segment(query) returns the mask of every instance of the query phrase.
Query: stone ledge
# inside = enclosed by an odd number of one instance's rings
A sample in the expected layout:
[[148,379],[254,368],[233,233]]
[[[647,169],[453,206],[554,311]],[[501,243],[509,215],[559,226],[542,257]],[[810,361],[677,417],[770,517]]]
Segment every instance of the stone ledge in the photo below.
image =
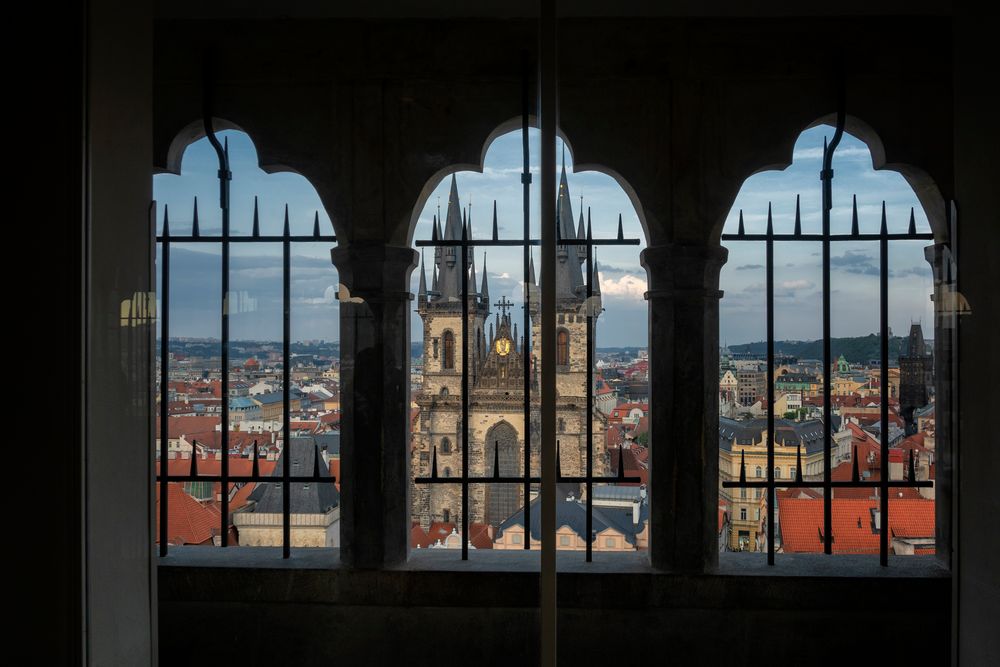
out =
[[[160,600],[177,602],[218,601],[331,604],[349,606],[537,607],[539,552],[471,553],[469,561],[460,561],[458,550],[415,550],[406,564],[387,570],[355,570],[340,565],[338,548],[292,549],[292,559],[283,562],[278,548],[233,548],[224,553],[218,548],[178,547],[159,563]],[[594,563],[586,563],[582,553],[560,554],[559,605],[569,608],[663,608],[852,609],[863,600],[867,608],[889,610],[920,605],[949,605],[951,574],[932,557],[895,557],[888,568],[880,567],[876,556],[779,555],[775,567],[767,567],[764,554],[721,554],[719,571],[706,574],[680,574],[652,570],[644,553],[594,554]]]

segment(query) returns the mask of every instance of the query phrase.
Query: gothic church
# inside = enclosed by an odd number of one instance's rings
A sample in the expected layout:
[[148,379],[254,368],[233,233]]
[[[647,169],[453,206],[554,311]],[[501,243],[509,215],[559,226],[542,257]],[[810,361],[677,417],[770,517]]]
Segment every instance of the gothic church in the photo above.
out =
[[[524,373],[531,373],[530,438],[531,473],[537,477],[540,469],[540,434],[538,381],[533,371],[539,364],[538,348],[531,345],[540,337],[540,306],[533,259],[528,274],[530,336],[520,332],[506,297],[491,305],[485,261],[481,283],[477,283],[475,262],[470,251],[466,265],[468,293],[469,429],[469,476],[476,477],[492,476],[496,456],[501,476],[516,476],[524,474]],[[422,265],[417,300],[423,324],[423,384],[413,398],[419,409],[411,440],[411,477],[429,476],[435,456],[438,475],[459,478],[462,474],[462,275],[461,248],[438,246],[435,251],[429,290],[426,268]],[[583,268],[586,256],[585,246],[563,246],[557,248],[557,421],[561,475],[577,476],[586,474],[586,312],[589,307],[596,319],[602,310],[595,262],[591,300],[588,304]],[[469,522],[498,525],[524,505],[523,485],[487,483],[470,486]],[[460,522],[462,493],[460,484],[423,485],[411,483],[412,517],[426,529],[432,521]],[[457,183],[453,175],[443,230],[437,216],[433,223],[436,237],[445,241],[471,237],[471,227],[460,206]],[[582,238],[585,232],[582,210],[575,230],[566,174],[563,165],[557,207],[560,238]],[[609,464],[603,443],[607,418],[595,409],[593,416],[593,475],[608,475]]]

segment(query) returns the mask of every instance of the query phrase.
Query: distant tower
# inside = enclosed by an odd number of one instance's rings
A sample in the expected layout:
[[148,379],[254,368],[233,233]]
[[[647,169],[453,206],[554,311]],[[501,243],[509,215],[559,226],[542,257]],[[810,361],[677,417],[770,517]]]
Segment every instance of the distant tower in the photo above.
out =
[[901,415],[905,422],[907,435],[916,432],[916,425],[913,415],[915,409],[925,406],[929,401],[929,390],[933,382],[933,359],[927,348],[920,323],[913,323],[910,329],[905,352],[899,356],[900,382],[899,394]]

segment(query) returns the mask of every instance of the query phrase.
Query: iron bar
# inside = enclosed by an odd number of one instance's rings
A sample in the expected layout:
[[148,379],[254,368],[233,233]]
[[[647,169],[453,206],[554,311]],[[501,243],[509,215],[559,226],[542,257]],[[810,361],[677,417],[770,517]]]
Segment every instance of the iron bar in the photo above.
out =
[[774,469],[774,294],[774,246],[771,204],[768,203],[766,254],[766,318],[767,340],[767,460],[768,474],[767,501],[768,505],[767,518],[768,523],[767,540],[768,551],[767,558],[768,565],[774,565],[774,547],[776,508]]
[[468,442],[469,426],[469,388],[468,384],[469,378],[468,320],[469,316],[468,291],[469,266],[468,261],[468,225],[463,223],[461,254],[462,269],[461,274],[462,318],[462,371],[461,384],[462,406],[462,431],[461,435],[462,449],[462,560],[468,560],[468,548],[469,538],[468,534],[469,498]]
[[829,146],[824,139],[823,168],[820,175],[822,186],[822,268],[823,302],[822,320],[823,326],[823,386],[824,390],[823,409],[824,446],[824,553],[832,554],[832,439],[831,366],[832,362],[831,347],[830,238],[830,217],[832,206],[832,182],[833,176],[832,161],[834,153],[843,135],[845,120],[844,107],[841,103],[838,107],[836,129]]
[[[218,243],[225,241],[232,243],[280,243],[286,240],[285,235],[272,235],[250,236],[241,235],[199,236],[175,236],[168,237],[170,241],[174,243]],[[336,236],[326,235],[318,237],[306,235],[293,235],[288,237],[288,240],[294,243],[301,242],[337,242]],[[164,241],[167,237],[160,235],[155,239],[159,242]]]
[[529,280],[531,256],[530,231],[530,187],[532,180],[530,169],[529,127],[529,76],[530,60],[526,53],[524,57],[522,80],[522,119],[521,133],[523,170],[521,175],[522,191],[523,234],[522,239],[524,299],[523,310],[523,331],[524,341],[522,345],[524,433],[524,465],[523,510],[525,526],[524,550],[530,550],[531,540],[530,496],[532,479],[531,473],[531,374],[533,370],[531,360],[531,331],[530,308],[531,297]]
[[[230,253],[230,183],[232,175],[229,168],[228,141],[223,148],[214,132],[211,110],[211,89],[210,80],[206,76],[205,105],[203,120],[204,130],[209,141],[216,153],[219,165],[218,176],[220,191],[220,206],[222,219],[221,256],[221,393],[222,397],[221,412],[221,430],[220,447],[222,451],[221,466],[222,475],[221,490],[221,531],[220,542],[222,547],[228,547],[229,486],[228,481],[229,425],[229,321]],[[192,235],[196,235],[197,228],[193,226]]]
[[[587,450],[586,455],[586,562],[592,562],[593,517],[592,512],[593,476],[593,323],[594,318],[593,289],[593,248],[589,209],[586,242],[586,267],[587,271],[585,308],[586,324],[586,441]],[[619,472],[622,473],[620,457]],[[622,443],[619,443],[620,453]]]
[[888,533],[888,486],[890,470],[889,463],[889,428],[887,387],[888,383],[888,250],[886,208],[884,199],[882,203],[879,249],[880,255],[880,410],[880,447],[881,465],[879,494],[880,498],[880,564],[887,567],[889,546]]
[[282,298],[283,354],[282,377],[283,453],[284,457],[282,491],[282,553],[284,559],[288,559],[290,555],[291,540],[290,531],[290,471],[292,460],[290,424],[290,368],[291,362],[290,341],[290,228],[288,210],[286,203],[284,217],[282,251],[283,270],[282,277],[283,285]]

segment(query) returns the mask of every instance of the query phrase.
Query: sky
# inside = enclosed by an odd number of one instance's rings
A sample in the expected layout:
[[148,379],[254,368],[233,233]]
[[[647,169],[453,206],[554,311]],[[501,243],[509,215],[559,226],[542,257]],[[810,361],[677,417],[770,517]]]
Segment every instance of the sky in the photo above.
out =
[[[647,339],[646,275],[638,260],[645,241],[636,210],[614,178],[597,172],[573,173],[572,154],[566,149],[565,159],[574,220],[589,209],[595,238],[615,236],[620,213],[626,238],[640,238],[640,246],[601,247],[596,254],[604,308],[596,329],[598,347],[645,346]],[[280,233],[286,202],[292,233],[310,234],[316,213],[325,234],[333,229],[314,188],[304,177],[289,173],[267,174],[259,169],[252,140],[242,132],[226,131],[233,174],[231,224],[233,233],[250,235],[254,197],[258,196],[261,234]],[[741,208],[748,233],[765,229],[768,202],[772,203],[775,232],[793,231],[795,195],[800,193],[803,232],[820,231],[820,186],[819,177],[823,137],[833,135],[830,126],[818,126],[802,133],[795,146],[793,164],[785,170],[756,173],[746,180],[727,218],[725,232],[735,232]],[[874,171],[866,145],[846,133],[835,157],[833,232],[850,231],[851,195],[857,193],[861,232],[878,230],[881,202],[886,201],[889,231],[906,231],[910,207],[914,207],[918,232],[930,229],[913,192],[899,173]],[[279,244],[232,244],[231,249],[231,339],[236,340],[281,340],[281,249]],[[517,238],[522,228],[521,147],[518,132],[498,137],[487,150],[483,172],[457,172],[460,205],[470,211],[474,239],[491,235],[493,201],[497,207],[500,238]],[[218,246],[171,244],[171,337],[219,338],[220,254]],[[777,339],[810,340],[821,337],[820,244],[798,242],[775,245],[775,318]],[[201,235],[218,234],[221,227],[215,155],[205,139],[186,148],[180,175],[162,174],[153,177],[159,226],[168,207],[172,234],[189,234],[196,195]],[[835,243],[831,254],[833,336],[867,335],[878,330],[878,243]],[[292,246],[292,340],[339,340],[336,269],[330,264],[329,244],[306,243]],[[728,261],[721,273],[720,342],[736,345],[765,338],[763,243],[730,243]],[[929,336],[931,271],[922,254],[926,240],[890,243],[890,326],[895,334],[905,334],[911,321],[922,321]],[[515,304],[512,314],[522,320],[522,250],[494,248],[474,253],[478,281],[486,264],[492,303],[505,296]],[[450,176],[439,182],[420,215],[413,238],[429,241],[432,216],[446,207]],[[532,236],[538,237],[538,174],[535,166],[530,203]],[[529,136],[531,162],[538,162],[539,133],[533,129]],[[411,321],[411,339],[420,340],[421,322],[414,310]],[[411,274],[411,290],[417,292],[420,267]],[[429,280],[433,249],[425,249]]]

